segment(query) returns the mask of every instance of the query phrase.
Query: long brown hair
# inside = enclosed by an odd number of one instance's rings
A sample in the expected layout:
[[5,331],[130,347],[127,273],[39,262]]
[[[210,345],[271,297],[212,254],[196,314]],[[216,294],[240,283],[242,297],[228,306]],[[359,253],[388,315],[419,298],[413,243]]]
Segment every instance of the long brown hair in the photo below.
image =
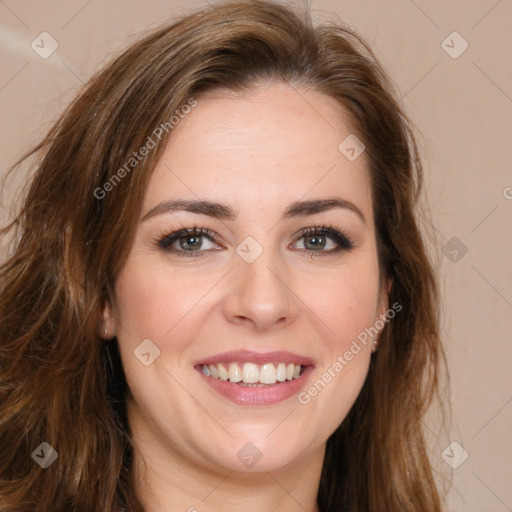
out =
[[[369,162],[381,273],[392,280],[388,303],[400,303],[403,311],[385,325],[364,386],[348,416],[328,440],[317,501],[321,512],[439,512],[441,508],[420,422],[433,397],[439,392],[439,374],[444,358],[438,327],[438,288],[417,221],[416,204],[421,190],[422,172],[413,131],[393,94],[393,89],[370,49],[355,34],[339,25],[314,26],[311,17],[269,2],[254,0],[215,5],[151,32],[95,75],[38,146],[26,157],[37,156],[30,185],[13,221],[1,231],[4,237],[13,234],[11,249],[0,270],[0,509],[4,512],[28,510],[77,511],[143,510],[133,493],[132,470],[133,448],[124,408],[127,388],[115,340],[106,343],[97,332],[98,319],[106,301],[115,302],[114,283],[130,249],[139,218],[144,190],[167,139],[172,136],[172,122],[192,100],[200,102],[201,94],[215,88],[246,90],[257,83],[277,81],[317,90],[339,101],[351,115],[353,128],[365,144]],[[45,441],[58,452],[58,460],[43,470],[30,455]],[[147,144],[152,136],[155,147],[126,167],[131,157]],[[155,140],[155,128],[164,126],[160,140]]]

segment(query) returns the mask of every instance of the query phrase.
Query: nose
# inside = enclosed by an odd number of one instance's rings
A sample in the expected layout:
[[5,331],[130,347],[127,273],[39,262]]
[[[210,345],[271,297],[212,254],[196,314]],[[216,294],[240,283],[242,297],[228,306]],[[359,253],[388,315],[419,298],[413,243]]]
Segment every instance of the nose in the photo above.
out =
[[290,280],[290,272],[287,271],[284,263],[279,264],[276,258],[272,258],[265,250],[254,262],[248,263],[241,258],[237,258],[234,269],[230,274],[230,283],[224,305],[224,312],[226,319],[230,322],[249,326],[259,331],[263,331],[282,328],[294,322],[299,312],[299,299]]

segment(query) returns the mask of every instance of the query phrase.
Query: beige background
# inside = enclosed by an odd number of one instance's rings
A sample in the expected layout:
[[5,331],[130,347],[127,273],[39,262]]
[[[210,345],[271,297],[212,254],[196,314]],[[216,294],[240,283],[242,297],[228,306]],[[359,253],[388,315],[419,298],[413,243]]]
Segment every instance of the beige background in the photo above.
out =
[[[512,121],[512,0],[449,1],[441,0],[342,1],[314,0],[310,4],[317,18],[343,21],[367,37],[398,86],[403,103],[424,137],[428,196],[439,239],[438,256],[443,282],[443,331],[450,362],[453,421],[447,436],[431,424],[431,458],[453,479],[454,487],[449,495],[449,511],[496,512],[512,511],[512,436],[512,382],[510,368],[512,349],[510,326],[512,318],[512,151],[511,147]],[[87,0],[0,0],[0,174],[41,136],[88,77],[115,51],[127,45],[140,32],[206,4],[201,0],[157,0],[132,2]],[[31,47],[31,42],[43,31],[50,33],[60,46],[48,59],[42,59]],[[440,455],[450,442],[458,442],[470,455],[458,469],[452,469]],[[456,56],[463,48],[464,41],[450,34],[456,30],[470,46],[458,58],[452,58],[443,47]],[[4,195],[0,211],[7,218],[10,198]],[[445,458],[453,464],[461,448],[455,447]],[[465,255],[452,243],[453,236],[468,249]]]

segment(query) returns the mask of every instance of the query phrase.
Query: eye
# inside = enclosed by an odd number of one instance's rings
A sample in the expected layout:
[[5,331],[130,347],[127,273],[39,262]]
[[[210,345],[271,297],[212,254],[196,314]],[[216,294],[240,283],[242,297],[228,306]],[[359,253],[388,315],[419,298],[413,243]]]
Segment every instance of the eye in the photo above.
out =
[[174,253],[180,256],[186,256],[193,257],[200,256],[206,251],[219,249],[219,245],[215,242],[215,235],[207,229],[194,227],[194,228],[181,229],[165,236],[157,241],[158,246],[166,251]]
[[329,226],[315,226],[302,231],[299,235],[296,244],[303,239],[303,248],[299,247],[299,249],[305,250],[313,256],[320,255],[321,253],[328,254],[339,252],[343,250],[349,250],[353,248],[353,243],[348,237],[339,231]]
[[[203,256],[205,252],[221,249],[220,244],[216,242],[217,238],[216,234],[204,228],[198,228],[195,226],[192,228],[183,228],[166,235],[162,238],[158,239],[156,243],[161,248],[166,251],[180,256],[191,257],[198,257]],[[297,246],[301,240],[303,247],[294,247],[298,249],[305,251],[312,256],[328,255],[353,248],[353,244],[347,236],[330,226],[317,226],[304,229],[297,237],[297,241],[293,244]]]

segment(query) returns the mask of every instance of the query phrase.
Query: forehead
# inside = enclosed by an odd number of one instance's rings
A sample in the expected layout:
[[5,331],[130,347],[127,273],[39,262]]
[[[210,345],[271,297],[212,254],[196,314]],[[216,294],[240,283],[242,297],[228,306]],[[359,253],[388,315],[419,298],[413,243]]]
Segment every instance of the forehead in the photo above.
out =
[[239,210],[251,205],[253,211],[268,207],[269,203],[280,204],[317,196],[341,195],[346,199],[359,202],[366,215],[371,218],[371,202],[370,183],[365,154],[351,162],[339,149],[340,144],[353,133],[347,113],[336,100],[319,92],[282,84],[268,84],[241,93],[224,90],[207,93],[197,98],[198,105],[172,130],[169,140],[150,180],[145,201],[146,208],[161,200],[180,197],[212,199],[233,204]]

